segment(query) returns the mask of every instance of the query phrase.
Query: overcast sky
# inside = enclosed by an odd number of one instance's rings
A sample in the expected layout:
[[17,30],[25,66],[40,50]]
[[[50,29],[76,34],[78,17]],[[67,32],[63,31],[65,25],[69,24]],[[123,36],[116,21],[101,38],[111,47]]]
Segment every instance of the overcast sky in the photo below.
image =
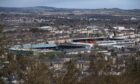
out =
[[92,9],[101,8],[114,8],[129,9],[140,9],[140,0],[0,0],[0,6],[3,7],[26,7],[41,6],[49,6],[53,7],[66,8],[88,8]]

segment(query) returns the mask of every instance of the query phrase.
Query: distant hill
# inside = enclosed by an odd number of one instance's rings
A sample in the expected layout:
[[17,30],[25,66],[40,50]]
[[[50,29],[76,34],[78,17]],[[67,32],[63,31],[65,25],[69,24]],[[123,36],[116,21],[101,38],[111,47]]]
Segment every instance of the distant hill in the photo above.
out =
[[59,14],[102,14],[117,15],[133,15],[140,16],[140,9],[126,10],[116,8],[108,9],[107,8],[101,9],[75,9],[59,8],[52,7],[42,6],[38,6],[36,7],[23,7],[19,8],[13,7],[0,7],[0,13],[27,13],[34,14],[49,13],[47,12],[54,14],[52,13]]

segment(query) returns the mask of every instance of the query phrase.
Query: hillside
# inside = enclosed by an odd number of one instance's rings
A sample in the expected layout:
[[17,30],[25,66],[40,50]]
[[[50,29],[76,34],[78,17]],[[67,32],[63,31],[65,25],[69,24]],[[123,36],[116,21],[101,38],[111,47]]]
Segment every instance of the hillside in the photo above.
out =
[[117,15],[129,15],[140,16],[140,9],[125,10],[116,8],[108,9],[107,8],[101,9],[74,9],[58,8],[52,7],[42,6],[39,6],[35,7],[24,7],[20,8],[8,7],[0,7],[0,13],[30,13],[30,14],[34,13],[35,14],[46,13],[50,12],[49,13],[61,14],[59,13],[66,14],[102,14]]

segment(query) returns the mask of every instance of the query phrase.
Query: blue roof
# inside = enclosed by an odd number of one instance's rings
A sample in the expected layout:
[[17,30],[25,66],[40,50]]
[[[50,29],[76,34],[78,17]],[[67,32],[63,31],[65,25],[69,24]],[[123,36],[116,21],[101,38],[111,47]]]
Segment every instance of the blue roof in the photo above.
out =
[[30,48],[34,48],[47,47],[57,47],[57,45],[55,44],[35,44],[30,46],[32,47]]
[[16,45],[12,48],[21,48],[25,49],[38,48],[42,48],[49,47],[47,48],[52,47],[57,47],[57,45],[55,44],[45,44],[42,43],[38,44],[28,44],[20,45]]

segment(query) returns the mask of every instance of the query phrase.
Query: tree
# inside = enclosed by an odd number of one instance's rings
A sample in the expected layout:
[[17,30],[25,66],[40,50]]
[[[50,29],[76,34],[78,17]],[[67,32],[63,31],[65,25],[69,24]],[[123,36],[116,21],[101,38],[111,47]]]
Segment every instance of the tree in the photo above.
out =
[[27,68],[25,79],[25,84],[50,84],[51,80],[49,76],[48,66],[47,68],[46,64],[38,62],[33,62],[27,66],[28,70]]
[[127,63],[127,67],[125,75],[128,81],[132,83],[130,84],[139,84],[140,82],[140,58],[139,60],[140,56],[139,54],[137,54],[134,56],[129,57]]
[[[5,47],[6,45],[5,44],[5,40],[7,39],[4,38],[3,27],[4,26],[0,25],[0,65],[4,65],[3,64],[3,60],[4,62],[6,58],[5,54],[6,56],[6,52],[4,51],[6,51]],[[3,76],[2,70],[0,70],[0,83],[3,84],[3,80],[1,79]],[[3,66],[0,66],[1,67]]]
[[70,60],[72,61],[70,61],[65,64],[66,66],[66,71],[62,76],[57,78],[58,82],[57,80],[57,84],[77,84],[78,82],[79,74],[80,74],[78,69],[75,67],[74,62],[75,61]]

